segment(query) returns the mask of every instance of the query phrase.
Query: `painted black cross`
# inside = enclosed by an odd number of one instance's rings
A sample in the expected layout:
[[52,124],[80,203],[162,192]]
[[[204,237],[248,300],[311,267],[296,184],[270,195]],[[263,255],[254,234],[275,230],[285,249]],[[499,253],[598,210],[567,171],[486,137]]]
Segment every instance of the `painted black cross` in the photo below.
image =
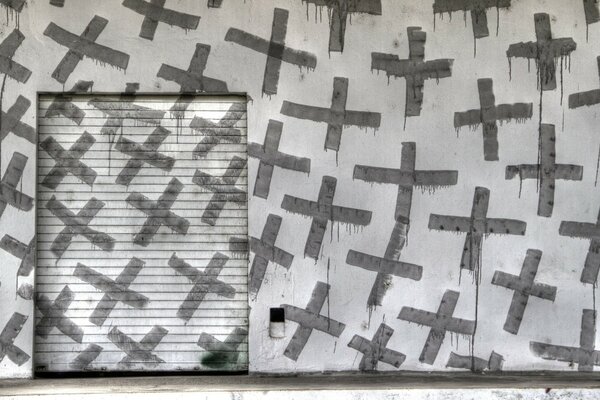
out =
[[489,36],[489,32],[487,16],[487,9],[494,7],[498,10],[501,8],[509,8],[511,5],[511,0],[434,0],[433,9],[434,14],[442,14],[446,13],[451,14],[457,11],[470,12],[473,34],[475,39],[477,39]]
[[65,150],[54,138],[50,136],[40,143],[40,148],[42,149],[55,160],[56,164],[44,178],[40,184],[50,189],[56,189],[69,172],[70,173],[88,185],[92,186],[97,176],[96,172],[81,161],[87,151],[94,145],[96,141],[94,137],[85,130],[82,135],[72,145],[69,150]]
[[65,314],[68,308],[76,296],[71,290],[67,284],[53,302],[45,295],[38,295],[36,305],[41,312],[42,316],[36,327],[36,335],[46,339],[54,328],[56,328],[65,335],[78,343],[82,343],[84,333],[82,328],[77,325],[69,318]]
[[572,364],[578,364],[578,371],[583,372],[589,372],[593,371],[595,365],[600,366],[600,351],[595,350],[596,330],[596,310],[584,309],[582,313],[580,340],[580,347],[573,347],[550,344],[532,341],[530,343],[530,349],[533,354],[544,359],[565,362]]
[[368,299],[368,307],[380,306],[388,286],[386,283],[391,279],[390,275],[398,276],[420,281],[423,267],[399,261],[401,252],[406,243],[410,224],[410,212],[412,204],[413,188],[417,187],[431,189],[457,184],[458,171],[436,171],[416,170],[416,142],[402,142],[402,148],[400,169],[395,169],[356,165],[354,169],[353,179],[358,179],[369,183],[390,184],[398,185],[396,206],[394,216],[395,224],[383,258],[370,255],[352,250],[348,252],[346,263],[378,273]]
[[596,223],[589,223],[569,221],[562,221],[559,228],[559,234],[562,236],[566,236],[590,240],[590,244],[580,279],[581,282],[588,283],[596,285],[598,278],[598,274],[600,270],[600,211]]
[[408,27],[407,31],[409,42],[409,58],[401,60],[397,55],[380,53],[375,52],[371,53],[371,70],[386,71],[387,77],[403,78],[406,80],[405,99],[405,117],[420,116],[424,96],[423,92],[426,79],[437,79],[451,77],[452,69],[453,59],[440,59],[424,61],[425,52],[426,32],[421,31],[421,27]]
[[17,274],[19,276],[29,276],[34,267],[35,256],[36,252],[36,238],[35,234],[28,244],[23,243],[11,236],[7,234],[0,241],[0,248],[6,251],[15,257],[19,258],[21,261]]
[[28,158],[24,155],[18,152],[14,152],[5,173],[0,182],[0,218],[4,213],[7,205],[13,206],[19,210],[26,211],[30,211],[33,207],[33,198],[16,189],[17,184],[22,180],[23,174]]
[[405,262],[399,261],[401,251],[406,243],[406,237],[408,230],[408,225],[398,221],[396,222],[387,245],[384,257],[379,257],[353,250],[349,250],[346,260],[347,264],[377,273],[376,277],[368,297],[367,302],[369,309],[382,305],[383,298],[389,286],[391,280],[391,276],[395,276],[419,281],[422,276],[422,266]]
[[365,226],[370,223],[372,214],[370,211],[332,205],[337,183],[337,178],[328,176],[323,176],[321,186],[316,202],[285,194],[281,206],[284,210],[312,218],[312,222],[305,246],[304,253],[305,257],[308,256],[316,260],[318,259],[325,232],[329,221],[353,225]]
[[553,211],[556,180],[569,180],[578,181],[582,180],[583,170],[583,166],[568,164],[556,164],[556,145],[555,126],[548,124],[541,124],[539,131],[540,151],[539,164],[532,164],[510,165],[506,166],[506,179],[511,179],[517,177],[521,180],[526,179],[539,179],[539,193],[537,215],[545,217],[551,217]]
[[28,318],[28,317],[22,314],[14,312],[0,334],[0,361],[1,363],[6,356],[16,365],[20,366],[26,363],[30,358],[30,356],[14,344],[15,339],[19,334]]
[[115,280],[114,280],[80,263],[78,263],[73,273],[74,276],[91,285],[95,288],[105,293],[88,319],[97,326],[102,326],[112,311],[119,301],[131,307],[138,309],[142,309],[148,304],[149,298],[133,290],[129,289],[130,284],[135,280],[145,263],[134,256]]
[[0,45],[0,72],[17,81],[23,83],[27,82],[31,74],[31,71],[22,65],[12,60],[13,55],[26,37],[17,29],[14,29]]
[[10,132],[19,137],[24,139],[33,144],[37,144],[37,137],[36,130],[31,126],[21,121],[22,118],[32,103],[26,98],[20,95],[15,102],[5,113],[4,109],[0,111],[0,142],[3,141]]
[[349,82],[347,78],[335,77],[334,80],[331,107],[329,108],[310,106],[284,101],[281,108],[280,112],[285,115],[296,118],[328,123],[327,132],[324,148],[333,150],[337,152],[339,150],[344,126],[356,126],[364,128],[379,128],[381,120],[381,114],[377,113],[346,110],[346,105]]
[[202,358],[202,364],[214,368],[222,368],[228,365],[238,363],[240,353],[239,348],[242,344],[245,344],[248,333],[244,328],[235,328],[226,338],[223,342],[211,335],[203,332],[200,336],[197,345],[212,353]]
[[505,322],[503,330],[516,335],[518,333],[530,295],[543,299],[553,301],[555,300],[557,287],[534,282],[542,255],[542,251],[534,249],[528,249],[521,272],[518,277],[501,271],[495,271],[491,284],[504,287],[514,291],[510,307]]
[[184,185],[176,178],[172,178],[157,202],[154,202],[138,192],[133,192],[127,197],[126,202],[146,214],[148,218],[139,232],[134,237],[133,242],[144,247],[148,246],[160,227],[164,225],[176,233],[186,235],[190,224],[188,220],[175,214],[170,209],[183,189]]
[[456,318],[452,316],[454,312],[460,293],[448,289],[444,294],[437,312],[431,312],[417,309],[410,307],[403,307],[398,316],[399,319],[418,324],[431,327],[429,334],[418,361],[431,365],[433,364],[438,354],[447,332],[452,332],[465,335],[473,335],[475,331],[475,322],[468,320]]
[[146,365],[155,366],[160,363],[164,363],[164,360],[152,353],[155,348],[168,333],[168,330],[156,324],[142,339],[139,343],[127,336],[116,327],[113,327],[106,337],[117,347],[127,355],[117,364],[126,367],[132,367],[140,363]]
[[358,179],[369,183],[386,184],[393,184],[398,186],[396,205],[394,219],[401,222],[407,226],[406,231],[410,222],[410,213],[412,202],[413,190],[415,187],[425,189],[434,189],[442,187],[455,185],[457,181],[458,171],[452,170],[415,170],[416,158],[416,142],[403,142],[402,145],[400,169],[382,168],[363,165],[356,165],[354,169],[353,179]]
[[191,181],[201,187],[214,193],[205,210],[202,215],[201,222],[214,226],[222,211],[227,202],[232,202],[244,205],[247,200],[247,194],[245,190],[240,189],[235,186],[236,182],[241,175],[245,168],[247,161],[235,155],[230,162],[227,169],[221,178],[204,173],[197,169]]
[[328,334],[337,338],[341,335],[345,328],[345,324],[319,314],[329,293],[330,286],[323,282],[318,281],[314,288],[306,309],[302,309],[288,304],[282,304],[281,307],[284,308],[285,319],[290,321],[295,322],[299,325],[284,352],[284,356],[296,361],[307,343],[313,330],[315,329]]
[[379,361],[393,366],[399,368],[407,356],[399,352],[386,348],[388,342],[394,332],[392,328],[383,323],[381,323],[372,340],[369,340],[355,334],[347,346],[364,354],[358,367],[362,371],[376,371]]
[[50,200],[46,203],[46,208],[66,226],[56,237],[51,246],[51,250],[53,254],[60,258],[70,245],[73,238],[77,235],[81,235],[93,244],[105,251],[111,251],[114,249],[115,239],[105,233],[90,228],[89,224],[96,215],[105,205],[105,203],[92,197],[79,212],[75,214],[53,195]]
[[[249,275],[248,291],[253,295],[257,294],[262,284],[269,261],[289,270],[293,261],[293,255],[286,251],[274,246],[281,226],[282,218],[273,214],[269,214],[262,232],[260,239],[250,236],[248,239],[248,246],[250,251],[254,253],[254,257]],[[247,249],[246,244],[239,238],[231,238],[229,242],[230,251],[236,252],[241,250],[241,246]]]
[[67,53],[58,65],[52,74],[54,79],[63,84],[65,83],[78,64],[84,57],[88,57],[101,63],[110,65],[126,71],[130,55],[96,43],[95,42],[109,21],[99,16],[94,16],[93,18],[80,36],[71,33],[51,22],[45,30],[44,35],[49,37],[59,44],[69,49]]
[[451,352],[448,360],[446,366],[450,368],[469,369],[474,372],[482,372],[486,371],[495,372],[501,371],[504,361],[503,356],[493,351],[492,352],[488,360],[469,355],[461,355]]
[[120,137],[115,145],[115,149],[131,157],[123,169],[116,178],[116,183],[123,185],[129,185],[134,178],[140,171],[145,162],[155,167],[167,172],[171,171],[175,162],[175,158],[158,153],[158,149],[166,138],[171,134],[171,131],[159,126],[148,136],[143,144],[139,144],[126,138]]
[[282,122],[270,119],[268,125],[264,144],[252,143],[248,143],[248,156],[260,160],[253,192],[255,196],[265,199],[268,198],[273,171],[275,167],[307,173],[307,175],[310,171],[310,159],[306,158],[296,157],[279,151],[279,147],[283,126]]
[[197,159],[206,157],[211,150],[223,142],[234,144],[241,144],[242,136],[240,129],[234,127],[242,118],[246,112],[246,104],[237,102],[232,104],[228,110],[217,124],[208,119],[196,116],[195,115],[190,123],[190,128],[195,131],[203,134],[202,138],[196,147],[192,150],[192,156]]
[[153,40],[159,22],[180,27],[187,31],[197,29],[200,19],[200,17],[164,8],[165,0],[152,0],[148,1],[140,0],[124,0],[122,5],[144,16],[139,36],[145,39]]
[[[184,93],[207,92],[228,92],[227,84],[223,81],[205,76],[204,72],[210,52],[211,46],[205,44],[197,43],[195,50],[187,70],[183,70],[166,64],[162,64],[157,74],[157,77],[177,83],[180,87],[180,91]],[[183,112],[187,109],[193,98],[192,96],[182,95],[176,102],[169,111],[177,118],[183,118]]]
[[483,238],[492,235],[524,235],[526,230],[526,222],[517,220],[509,219],[488,218],[487,214],[489,203],[490,193],[489,189],[482,187],[476,187],[474,195],[472,209],[470,217],[465,217],[431,214],[428,225],[429,229],[451,232],[462,232],[466,233],[466,237],[461,260],[461,268],[469,270],[478,274],[480,265],[479,262],[482,252],[482,244]]
[[224,254],[217,252],[213,256],[204,270],[200,272],[182,259],[173,254],[169,261],[169,266],[175,270],[175,272],[189,279],[194,285],[177,311],[177,316],[187,322],[192,318],[207,294],[215,294],[230,299],[234,298],[236,292],[234,287],[218,279],[219,275],[222,271],[229,258]]
[[523,42],[511,44],[506,52],[509,62],[513,57],[520,58],[534,59],[537,65],[538,85],[543,91],[553,90],[557,88],[556,79],[556,59],[567,57],[578,47],[572,38],[563,38],[553,39],[551,29],[550,18],[548,14],[544,13],[536,13],[534,18],[536,37],[536,42]]
[[480,109],[474,109],[461,112],[455,112],[454,117],[454,124],[455,130],[465,126],[472,127],[482,125],[483,137],[483,147],[484,159],[487,161],[495,161],[499,160],[498,150],[499,146],[498,139],[498,122],[515,120],[520,121],[532,118],[533,103],[524,103],[504,104],[496,105],[493,89],[493,82],[491,78],[477,79],[478,90],[479,94]]
[[329,52],[343,52],[345,41],[345,33],[347,21],[351,14],[359,13],[380,16],[382,12],[381,0],[339,0],[335,1],[327,0],[302,0],[302,3],[313,4],[317,7],[327,7],[329,11],[330,26],[329,47]]
[[[79,126],[86,114],[84,111],[72,102],[72,97],[64,93],[62,93],[54,97],[52,102],[48,107],[45,114],[45,118],[57,117],[61,115],[73,121]],[[90,91],[93,86],[93,81],[85,81],[79,80],[69,92],[72,93],[84,93]]]
[[277,91],[281,66],[283,62],[309,69],[315,69],[317,62],[316,56],[308,52],[292,49],[285,46],[285,41],[287,30],[288,17],[289,11],[275,7],[270,41],[261,38],[241,30],[235,28],[231,28],[226,32],[225,41],[229,41],[263,54],[267,55],[267,59],[265,69],[262,90],[263,94],[270,95],[277,94]]

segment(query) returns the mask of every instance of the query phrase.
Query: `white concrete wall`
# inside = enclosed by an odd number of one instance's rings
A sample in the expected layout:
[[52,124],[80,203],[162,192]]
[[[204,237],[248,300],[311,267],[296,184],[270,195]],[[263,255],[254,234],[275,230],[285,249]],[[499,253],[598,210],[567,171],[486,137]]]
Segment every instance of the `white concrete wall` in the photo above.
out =
[[[7,78],[0,102],[5,113],[21,95],[32,102],[22,121],[36,126],[36,92],[69,90],[78,80],[93,80],[96,92],[123,92],[126,82],[140,82],[140,92],[173,93],[181,88],[156,76],[162,63],[187,70],[196,43],[210,44],[212,48],[204,74],[227,82],[229,91],[246,93],[253,99],[248,105],[248,141],[263,143],[269,118],[284,122],[279,151],[311,159],[310,175],[275,167],[268,199],[250,196],[250,235],[259,238],[268,214],[277,214],[284,219],[275,245],[295,255],[289,271],[270,263],[258,295],[250,300],[250,370],[254,372],[310,372],[358,369],[362,355],[347,345],[356,334],[370,340],[383,321],[395,331],[386,346],[407,356],[398,370],[453,370],[446,367],[450,352],[487,359],[493,351],[503,356],[503,370],[574,370],[578,365],[541,359],[530,350],[530,341],[579,347],[583,309],[595,309],[594,286],[579,281],[590,243],[559,235],[561,221],[596,222],[600,201],[595,181],[598,149],[597,108],[568,109],[569,94],[599,88],[598,67],[600,24],[590,25],[588,42],[582,0],[513,0],[510,9],[499,9],[499,28],[496,36],[496,9],[488,10],[489,37],[478,39],[476,57],[470,15],[459,12],[434,19],[431,1],[381,0],[382,15],[353,14],[347,21],[344,52],[328,52],[328,13],[300,0],[224,0],[221,8],[207,8],[206,1],[167,0],[167,8],[201,16],[198,29],[188,31],[159,22],[153,41],[138,37],[143,17],[113,0],[99,2],[66,0],[63,8],[51,6],[47,0],[28,0],[22,11],[2,14],[1,37],[6,38],[17,25],[25,38],[12,59],[33,71],[26,84]],[[403,142],[416,142],[418,170],[458,170],[458,184],[430,191],[414,188],[408,240],[399,260],[422,266],[422,278],[417,281],[394,277],[381,305],[370,312],[366,302],[376,274],[345,263],[349,249],[383,257],[394,223],[397,185],[372,185],[352,177],[355,164],[399,169]],[[517,219],[527,223],[525,236],[488,236],[483,240],[480,283],[459,266],[466,236],[428,229],[430,214],[469,216],[476,186],[490,189],[488,217]],[[405,79],[387,79],[384,72],[371,71],[371,52],[391,53],[408,59],[408,26],[420,26],[427,35],[425,59],[453,58],[452,77],[426,80],[421,115],[408,118],[404,129]],[[280,208],[285,194],[316,201],[323,175],[338,179],[333,204],[372,211],[371,224],[359,229],[328,223],[318,261],[303,256],[311,221]],[[506,52],[510,44],[535,40],[534,13],[549,13],[554,38],[570,37],[578,44],[561,79],[564,95],[561,105],[560,58],[557,90],[540,93],[536,84],[536,62],[513,58],[511,80]],[[505,180],[506,165],[537,163],[538,148],[538,122],[556,125],[556,163],[583,165],[582,181],[557,181],[552,217],[537,216],[538,193],[535,179],[524,180],[519,198],[519,179]],[[283,62],[276,95],[261,94],[266,56],[223,39],[230,28],[238,28],[269,40],[275,7],[289,11],[285,45],[317,56],[316,69],[308,71]],[[272,340],[268,333],[269,308],[285,304],[305,308],[317,281],[331,285],[321,313],[346,325],[339,338],[315,330],[295,362],[283,354],[298,324],[288,320],[285,339]],[[323,150],[327,124],[293,118],[280,113],[283,101],[330,107],[334,77],[349,78],[347,109],[381,113],[379,129],[344,128],[339,153]],[[110,21],[96,42],[131,55],[126,72],[84,58],[63,86],[50,76],[67,50],[42,33],[51,22],[79,36],[95,14]],[[454,130],[454,112],[480,108],[476,80],[481,78],[493,78],[496,104],[532,102],[533,114],[529,120],[499,124],[499,161],[484,161],[481,128]],[[461,293],[453,316],[477,322],[473,339],[448,333],[432,366],[418,361],[430,329],[397,318],[403,306],[435,312],[447,289]],[[517,335],[502,330],[514,292],[491,283],[495,270],[519,275],[527,249],[540,249],[543,253],[535,281],[557,287],[555,302],[530,297]],[[17,280],[18,259],[1,250],[0,329],[16,311],[29,318],[14,343],[31,356],[34,330],[34,303],[15,295],[16,282],[33,284],[33,275]],[[9,132],[1,145],[2,175],[16,150],[29,158],[18,190],[35,196],[36,146]],[[8,234],[27,244],[35,232],[35,210],[22,212],[9,205],[0,220],[0,237]],[[6,357],[0,363],[0,377],[31,377],[32,360],[18,367]],[[249,159],[249,191],[251,195],[259,160]],[[397,370],[394,366],[379,362],[377,370]]]

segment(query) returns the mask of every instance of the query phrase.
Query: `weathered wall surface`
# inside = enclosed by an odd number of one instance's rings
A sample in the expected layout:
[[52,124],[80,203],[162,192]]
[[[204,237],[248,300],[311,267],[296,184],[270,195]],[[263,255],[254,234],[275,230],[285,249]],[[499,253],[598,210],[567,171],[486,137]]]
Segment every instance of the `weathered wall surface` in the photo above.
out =
[[[122,92],[128,83],[139,82],[139,92],[224,91],[215,79],[226,83],[226,91],[247,93],[252,99],[248,104],[249,174],[249,230],[251,239],[250,371],[279,372],[370,369],[387,370],[543,370],[592,370],[598,359],[596,343],[595,285],[600,264],[599,247],[597,171],[598,160],[597,105],[600,101],[598,63],[600,30],[598,6],[593,0],[408,1],[402,0],[215,0],[163,2],[168,9],[201,18],[196,27],[191,17],[160,10],[159,2],[140,1],[3,0],[0,54],[2,78],[1,114],[0,279],[0,377],[30,377],[34,323],[34,262],[36,151],[36,92],[71,90],[78,81],[93,81],[94,92]],[[269,307],[286,308],[286,338],[268,338]],[[191,74],[167,74],[163,63]]]

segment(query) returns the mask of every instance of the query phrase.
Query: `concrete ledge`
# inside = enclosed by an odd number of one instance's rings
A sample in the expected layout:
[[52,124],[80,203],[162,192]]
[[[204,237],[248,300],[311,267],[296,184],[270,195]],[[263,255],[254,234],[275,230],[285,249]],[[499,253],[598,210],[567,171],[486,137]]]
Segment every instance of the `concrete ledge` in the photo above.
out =
[[481,389],[491,390],[514,389],[522,390],[531,389],[536,395],[561,389],[585,389],[588,395],[590,390],[600,395],[600,373],[547,373],[525,374],[479,375],[468,373],[430,374],[403,372],[394,374],[323,374],[290,376],[272,375],[225,375],[203,376],[172,376],[46,379],[22,380],[0,380],[0,396],[68,395],[120,393],[175,393],[222,392],[236,393],[253,392],[264,392],[357,391],[363,392],[388,391],[398,392],[408,390],[443,391],[454,392],[458,390]]

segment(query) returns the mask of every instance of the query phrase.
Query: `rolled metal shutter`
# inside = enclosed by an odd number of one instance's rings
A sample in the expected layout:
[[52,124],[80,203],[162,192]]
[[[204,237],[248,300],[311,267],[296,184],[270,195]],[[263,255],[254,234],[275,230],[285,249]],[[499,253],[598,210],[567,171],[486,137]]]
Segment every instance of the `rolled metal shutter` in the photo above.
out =
[[246,370],[248,313],[247,290],[247,253],[229,252],[229,238],[247,236],[246,99],[239,97],[196,97],[127,95],[114,96],[74,95],[40,95],[38,115],[39,133],[38,168],[35,368],[39,372],[96,370],[117,371],[140,370]]

